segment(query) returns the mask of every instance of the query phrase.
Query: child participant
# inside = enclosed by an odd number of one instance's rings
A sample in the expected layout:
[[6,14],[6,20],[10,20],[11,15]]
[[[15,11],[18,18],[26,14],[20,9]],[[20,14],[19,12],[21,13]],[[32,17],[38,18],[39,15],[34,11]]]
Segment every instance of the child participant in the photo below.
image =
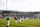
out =
[[23,22],[24,17],[21,17],[22,19]]
[[21,22],[21,17],[19,17],[19,22]]
[[6,18],[7,22],[7,27],[9,26],[10,22],[9,21],[9,17],[6,17],[7,19]]
[[15,21],[16,24],[17,22],[17,17],[14,17]]

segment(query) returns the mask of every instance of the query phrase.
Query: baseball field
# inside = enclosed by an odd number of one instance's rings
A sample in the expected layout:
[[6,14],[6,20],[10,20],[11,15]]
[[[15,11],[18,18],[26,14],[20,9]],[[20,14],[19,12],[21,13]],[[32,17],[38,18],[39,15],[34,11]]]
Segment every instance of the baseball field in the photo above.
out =
[[[19,21],[18,19],[17,24],[15,24],[15,19],[10,19],[10,23],[9,27],[40,27],[40,20],[31,20],[33,19],[24,20],[20,22]],[[7,27],[7,20],[5,19],[0,19],[0,27]]]

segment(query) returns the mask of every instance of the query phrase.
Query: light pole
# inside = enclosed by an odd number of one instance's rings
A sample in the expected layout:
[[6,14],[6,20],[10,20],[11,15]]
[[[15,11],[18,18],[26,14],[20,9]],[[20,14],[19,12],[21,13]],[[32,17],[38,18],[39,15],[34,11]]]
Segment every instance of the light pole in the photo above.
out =
[[6,1],[6,12],[7,10],[7,0]]
[[15,16],[16,16],[15,12],[14,15]]

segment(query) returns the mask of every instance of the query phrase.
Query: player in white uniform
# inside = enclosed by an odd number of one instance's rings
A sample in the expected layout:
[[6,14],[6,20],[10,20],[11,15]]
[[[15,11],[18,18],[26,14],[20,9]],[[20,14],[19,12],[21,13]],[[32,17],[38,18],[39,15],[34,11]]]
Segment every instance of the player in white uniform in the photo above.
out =
[[16,24],[17,22],[17,17],[14,17],[15,21]]
[[8,16],[6,20],[7,20],[7,27],[8,27],[10,23],[9,18]]

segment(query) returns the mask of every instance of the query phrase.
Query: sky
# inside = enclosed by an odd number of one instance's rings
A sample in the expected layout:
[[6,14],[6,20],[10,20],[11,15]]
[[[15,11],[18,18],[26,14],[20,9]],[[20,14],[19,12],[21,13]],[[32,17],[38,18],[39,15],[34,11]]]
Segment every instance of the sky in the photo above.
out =
[[6,10],[6,0],[0,0],[0,10]]
[[40,0],[7,0],[7,10],[6,7],[6,0],[0,0],[0,10],[6,10],[15,11],[19,11],[28,12],[33,11],[31,12],[40,11]]

